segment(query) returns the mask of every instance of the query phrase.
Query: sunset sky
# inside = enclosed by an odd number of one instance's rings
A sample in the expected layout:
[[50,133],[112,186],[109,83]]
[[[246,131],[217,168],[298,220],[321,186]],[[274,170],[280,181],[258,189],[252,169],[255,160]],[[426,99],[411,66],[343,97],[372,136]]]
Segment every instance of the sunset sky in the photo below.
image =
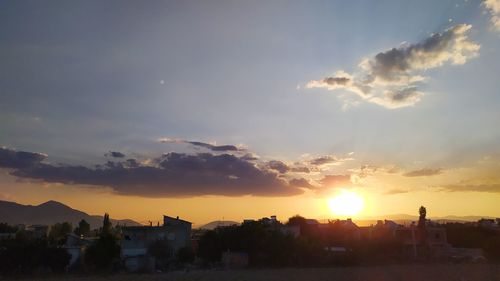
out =
[[237,220],[275,215],[282,220],[296,214],[314,218],[335,218],[343,215],[331,211],[331,199],[346,191],[360,197],[364,205],[355,218],[400,214],[416,214],[421,205],[426,206],[430,216],[461,215],[500,216],[500,0],[434,1],[116,1],[0,1],[0,199],[29,205],[55,200],[91,214],[109,213],[112,218],[128,218],[143,222],[159,220],[164,215],[179,216],[198,225],[214,220]]

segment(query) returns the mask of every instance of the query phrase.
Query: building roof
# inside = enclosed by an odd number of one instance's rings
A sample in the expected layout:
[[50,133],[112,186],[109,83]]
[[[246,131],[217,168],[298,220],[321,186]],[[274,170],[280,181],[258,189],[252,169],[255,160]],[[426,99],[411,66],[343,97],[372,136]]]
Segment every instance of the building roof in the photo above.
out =
[[164,215],[164,217],[163,215],[165,221],[166,218],[170,220],[174,220],[185,223],[192,224],[191,222],[184,220],[178,218],[180,217],[172,217]]

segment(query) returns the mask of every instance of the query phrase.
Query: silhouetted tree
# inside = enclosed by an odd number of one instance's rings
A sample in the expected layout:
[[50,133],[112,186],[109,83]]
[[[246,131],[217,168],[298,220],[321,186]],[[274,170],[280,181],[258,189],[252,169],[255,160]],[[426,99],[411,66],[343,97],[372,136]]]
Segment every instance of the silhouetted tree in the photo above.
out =
[[23,235],[17,235],[16,239],[0,240],[0,274],[30,274],[34,273],[40,268],[47,268],[54,272],[63,272],[69,262],[70,257],[65,249],[49,244],[47,238],[37,239],[28,239],[28,237]]
[[219,234],[214,230],[209,230],[201,236],[199,241],[198,256],[205,260],[207,262],[211,263],[215,262],[220,261],[223,249],[221,238]]
[[109,214],[107,213],[105,213],[103,220],[102,232],[105,233],[111,233],[112,227],[112,225],[109,218]]
[[78,227],[75,228],[74,233],[77,235],[89,236],[90,234],[90,225],[91,224],[87,223],[83,218],[79,223]]
[[289,218],[287,225],[294,226],[299,226],[301,235],[307,237],[311,239],[319,239],[317,231],[317,226],[315,225],[311,225],[307,223],[307,219],[299,215],[295,215],[295,216]]
[[109,271],[114,269],[114,265],[119,261],[120,248],[117,237],[112,233],[111,223],[110,222],[109,215],[106,213],[103,220],[103,226],[99,238],[95,243],[88,247],[85,257],[85,261],[87,265],[94,268],[99,271]]
[[72,231],[72,225],[68,222],[64,222],[62,223],[57,223],[51,226],[48,236],[50,240],[55,241],[59,241],[65,238],[67,234],[71,233]]
[[426,243],[427,238],[426,223],[426,208],[423,206],[422,205],[419,209],[419,219],[417,227],[417,231],[419,243],[422,245],[425,245]]
[[183,247],[179,249],[177,253],[177,261],[183,264],[187,263],[191,263],[194,261],[195,255],[195,254],[192,248],[190,247]]

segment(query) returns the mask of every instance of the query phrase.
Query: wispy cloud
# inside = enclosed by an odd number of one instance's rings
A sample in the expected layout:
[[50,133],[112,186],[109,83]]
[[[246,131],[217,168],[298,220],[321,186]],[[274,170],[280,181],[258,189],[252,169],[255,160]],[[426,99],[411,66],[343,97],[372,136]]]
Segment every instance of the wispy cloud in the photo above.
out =
[[225,151],[243,151],[246,149],[233,145],[220,145],[212,144],[204,142],[196,141],[190,141],[182,139],[174,138],[159,138],[157,141],[161,143],[181,143],[193,145],[193,146],[205,148],[212,151],[224,152]]
[[384,194],[389,195],[402,194],[410,192],[408,190],[400,189],[392,189],[390,190],[389,190],[385,192],[384,193]]
[[431,176],[438,175],[442,173],[442,169],[435,169],[427,168],[423,168],[421,169],[415,170],[404,173],[403,176],[408,177],[416,177]]
[[496,31],[500,32],[500,0],[486,0],[482,3],[488,11],[490,15],[490,20],[493,26],[496,30]]
[[323,188],[332,188],[347,187],[351,185],[351,176],[349,175],[325,175],[320,181],[321,184]]
[[450,184],[441,186],[441,187],[444,191],[455,192],[469,192],[467,191],[476,192],[483,192],[496,193],[500,193],[500,183],[489,183],[481,184],[461,183],[458,183],[454,184]]
[[126,155],[120,152],[114,151],[110,151],[104,155],[107,157],[120,158],[124,158]]
[[419,102],[425,94],[418,89],[418,85],[426,80],[424,74],[426,70],[434,68],[441,67],[446,64],[457,65],[464,64],[470,59],[477,56],[480,48],[479,44],[469,40],[468,35],[472,25],[458,24],[440,33],[433,34],[421,42],[414,44],[405,44],[377,54],[373,57],[363,59],[358,66],[359,70],[354,74],[350,74],[344,71],[339,71],[333,76],[307,82],[306,88],[324,88],[330,90],[344,89],[354,93],[363,100],[372,103],[391,109],[412,106]]

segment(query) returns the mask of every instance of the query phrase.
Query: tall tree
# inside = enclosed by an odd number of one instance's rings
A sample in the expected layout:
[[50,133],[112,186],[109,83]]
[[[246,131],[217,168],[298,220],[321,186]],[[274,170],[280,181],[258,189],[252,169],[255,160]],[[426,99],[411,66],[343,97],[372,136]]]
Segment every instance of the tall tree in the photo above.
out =
[[419,219],[417,227],[417,236],[418,242],[420,245],[420,250],[422,256],[423,254],[423,257],[427,257],[428,252],[426,223],[426,208],[422,205],[419,209]]
[[105,234],[110,234],[112,229],[112,225],[109,218],[109,214],[107,213],[106,212],[104,216],[103,223],[102,232]]

